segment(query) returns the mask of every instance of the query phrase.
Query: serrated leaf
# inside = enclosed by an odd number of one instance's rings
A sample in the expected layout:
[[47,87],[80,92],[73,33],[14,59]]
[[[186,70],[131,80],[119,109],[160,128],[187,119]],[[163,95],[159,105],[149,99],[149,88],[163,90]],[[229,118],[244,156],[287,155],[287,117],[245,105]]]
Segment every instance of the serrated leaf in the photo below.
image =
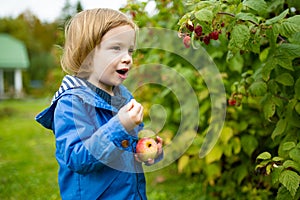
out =
[[272,183],[273,185],[277,183],[278,181],[279,183],[279,177],[283,169],[283,167],[281,166],[278,167],[273,169],[273,172],[271,174],[272,179]]
[[184,168],[188,165],[189,161],[189,156],[185,155],[184,155],[180,157],[178,161],[178,172],[181,173],[183,172]]
[[294,197],[299,186],[300,182],[300,176],[295,172],[290,170],[286,170],[281,173],[279,178],[279,182],[283,184],[293,197]]
[[280,83],[285,86],[293,86],[294,84],[294,80],[293,76],[289,73],[284,73],[279,75],[278,75],[275,80],[279,83]]
[[230,50],[236,51],[244,48],[249,40],[250,38],[250,32],[248,26],[241,24],[237,24],[239,25],[234,26],[232,31],[228,47],[229,47]]
[[257,147],[258,146],[258,142],[256,138],[254,136],[250,135],[243,135],[241,138],[242,149],[243,149],[246,154],[247,154],[250,158],[252,154]]
[[206,9],[202,9],[200,10],[195,13],[195,17],[200,21],[203,21],[211,23],[213,19],[213,14],[211,10]]
[[275,59],[277,64],[278,64],[282,67],[289,70],[294,71],[293,65],[292,62],[294,58],[296,58],[300,57],[300,45],[296,44],[284,44],[286,43],[279,45],[274,54],[274,59]]
[[300,172],[300,164],[292,160],[287,160],[283,163],[283,167],[286,169],[291,168],[299,172]]
[[296,146],[297,145],[293,142],[286,142],[282,144],[282,149],[286,151],[290,150]]
[[289,152],[289,154],[290,158],[295,161],[299,163],[300,163],[300,149],[299,148],[295,148],[293,149]]
[[279,21],[285,18],[288,13],[289,13],[289,9],[287,9],[284,11],[279,15],[270,19],[266,20],[265,24],[267,25],[271,25],[278,22]]
[[239,13],[235,16],[237,20],[250,21],[252,21],[258,24],[259,22],[259,20],[254,14],[250,13],[241,13],[243,12]]
[[272,139],[274,140],[276,136],[280,135],[284,132],[286,128],[287,122],[285,119],[280,119],[277,123],[275,128],[271,136]]
[[268,152],[264,152],[260,154],[259,154],[256,159],[267,160],[271,159],[271,154]]
[[256,96],[260,96],[264,95],[267,91],[267,84],[265,82],[261,81],[257,81],[255,82],[249,87],[249,91],[252,95]]
[[267,7],[268,9],[266,2],[263,0],[245,0],[244,2],[243,0],[243,5],[250,8],[255,11],[256,11],[257,14],[262,14],[266,13]]
[[272,161],[277,162],[283,161],[284,159],[284,158],[276,156],[272,158]]
[[275,59],[269,59],[262,68],[262,72],[261,70],[263,80],[266,81],[268,81],[270,79],[270,75],[272,71],[275,67],[276,66]]
[[298,32],[300,32],[300,15],[296,15],[296,16],[291,17],[285,20],[280,24],[276,24],[278,25],[276,27],[281,35],[288,38],[292,36],[294,34]]
[[280,187],[279,187],[276,198],[276,200],[289,200],[293,199],[293,198],[289,192],[286,188],[287,187],[282,186]]
[[300,79],[299,77],[296,81],[294,88],[295,90],[295,98],[299,100],[300,100]]

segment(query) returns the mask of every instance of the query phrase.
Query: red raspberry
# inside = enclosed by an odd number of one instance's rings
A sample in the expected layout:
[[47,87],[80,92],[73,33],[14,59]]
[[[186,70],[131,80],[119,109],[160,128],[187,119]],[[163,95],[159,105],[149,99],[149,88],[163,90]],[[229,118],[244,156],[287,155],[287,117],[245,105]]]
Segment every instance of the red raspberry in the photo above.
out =
[[224,27],[225,25],[225,23],[223,21],[221,24],[221,27]]
[[198,35],[198,37],[202,35],[202,26],[201,25],[197,25],[195,29],[194,30],[194,31],[196,35],[197,37]]
[[186,36],[183,38],[183,42],[186,48],[189,48],[190,46],[191,39],[190,36]]
[[207,46],[210,42],[210,38],[211,39],[209,35],[205,36],[204,35],[203,41]]
[[214,31],[211,33],[210,34],[211,39],[218,40],[219,34],[219,32],[218,31]]
[[231,107],[232,106],[236,105],[237,101],[235,99],[231,98],[229,100],[228,98],[228,103]]
[[186,27],[189,31],[193,32],[194,30],[194,26],[192,22],[190,20],[187,24],[186,22]]

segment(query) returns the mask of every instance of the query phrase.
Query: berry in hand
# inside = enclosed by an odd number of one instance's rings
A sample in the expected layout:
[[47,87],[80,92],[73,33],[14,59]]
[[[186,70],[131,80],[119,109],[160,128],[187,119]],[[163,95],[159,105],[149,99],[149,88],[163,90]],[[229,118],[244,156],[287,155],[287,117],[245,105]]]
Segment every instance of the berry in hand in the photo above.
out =
[[186,36],[183,38],[183,42],[186,48],[189,48],[190,46],[191,39],[190,36]]
[[196,36],[200,37],[202,34],[202,26],[201,25],[197,25],[195,29],[194,30],[194,31],[196,35]]

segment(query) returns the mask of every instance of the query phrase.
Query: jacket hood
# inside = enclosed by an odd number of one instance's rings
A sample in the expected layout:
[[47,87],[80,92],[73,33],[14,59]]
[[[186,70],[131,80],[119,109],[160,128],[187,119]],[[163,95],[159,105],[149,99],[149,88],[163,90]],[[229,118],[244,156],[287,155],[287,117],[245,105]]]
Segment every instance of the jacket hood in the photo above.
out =
[[83,80],[77,77],[69,75],[66,75],[63,79],[61,84],[58,90],[52,98],[51,105],[36,116],[35,120],[45,127],[52,130],[53,119],[57,101],[64,95],[75,95],[81,99],[83,103],[86,103],[92,106],[112,111],[113,113],[117,113],[120,106],[125,105],[132,97],[129,91],[123,85],[117,86],[120,94],[117,96],[113,96],[111,103],[109,104],[92,90],[91,90]]

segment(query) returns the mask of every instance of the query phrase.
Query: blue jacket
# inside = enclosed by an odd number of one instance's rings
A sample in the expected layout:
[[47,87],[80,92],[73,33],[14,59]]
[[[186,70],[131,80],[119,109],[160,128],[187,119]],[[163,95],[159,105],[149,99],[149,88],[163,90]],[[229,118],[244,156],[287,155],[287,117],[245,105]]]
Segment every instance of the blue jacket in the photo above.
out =
[[[135,147],[138,139],[137,134],[142,128],[142,123],[129,133],[125,130],[116,114],[118,110],[117,106],[110,104],[105,101],[91,89],[87,87],[86,82],[73,76],[67,75],[64,78],[61,86],[53,98],[51,106],[46,109],[36,116],[36,120],[46,128],[53,130],[56,140],[56,158],[59,164],[59,170],[58,179],[60,188],[60,192],[62,199],[71,200],[81,199],[90,200],[90,199],[129,200],[146,199],[145,184],[145,179],[141,163],[136,162],[134,158]],[[127,103],[132,97],[130,93],[122,84],[119,88],[120,94],[119,98]]]

